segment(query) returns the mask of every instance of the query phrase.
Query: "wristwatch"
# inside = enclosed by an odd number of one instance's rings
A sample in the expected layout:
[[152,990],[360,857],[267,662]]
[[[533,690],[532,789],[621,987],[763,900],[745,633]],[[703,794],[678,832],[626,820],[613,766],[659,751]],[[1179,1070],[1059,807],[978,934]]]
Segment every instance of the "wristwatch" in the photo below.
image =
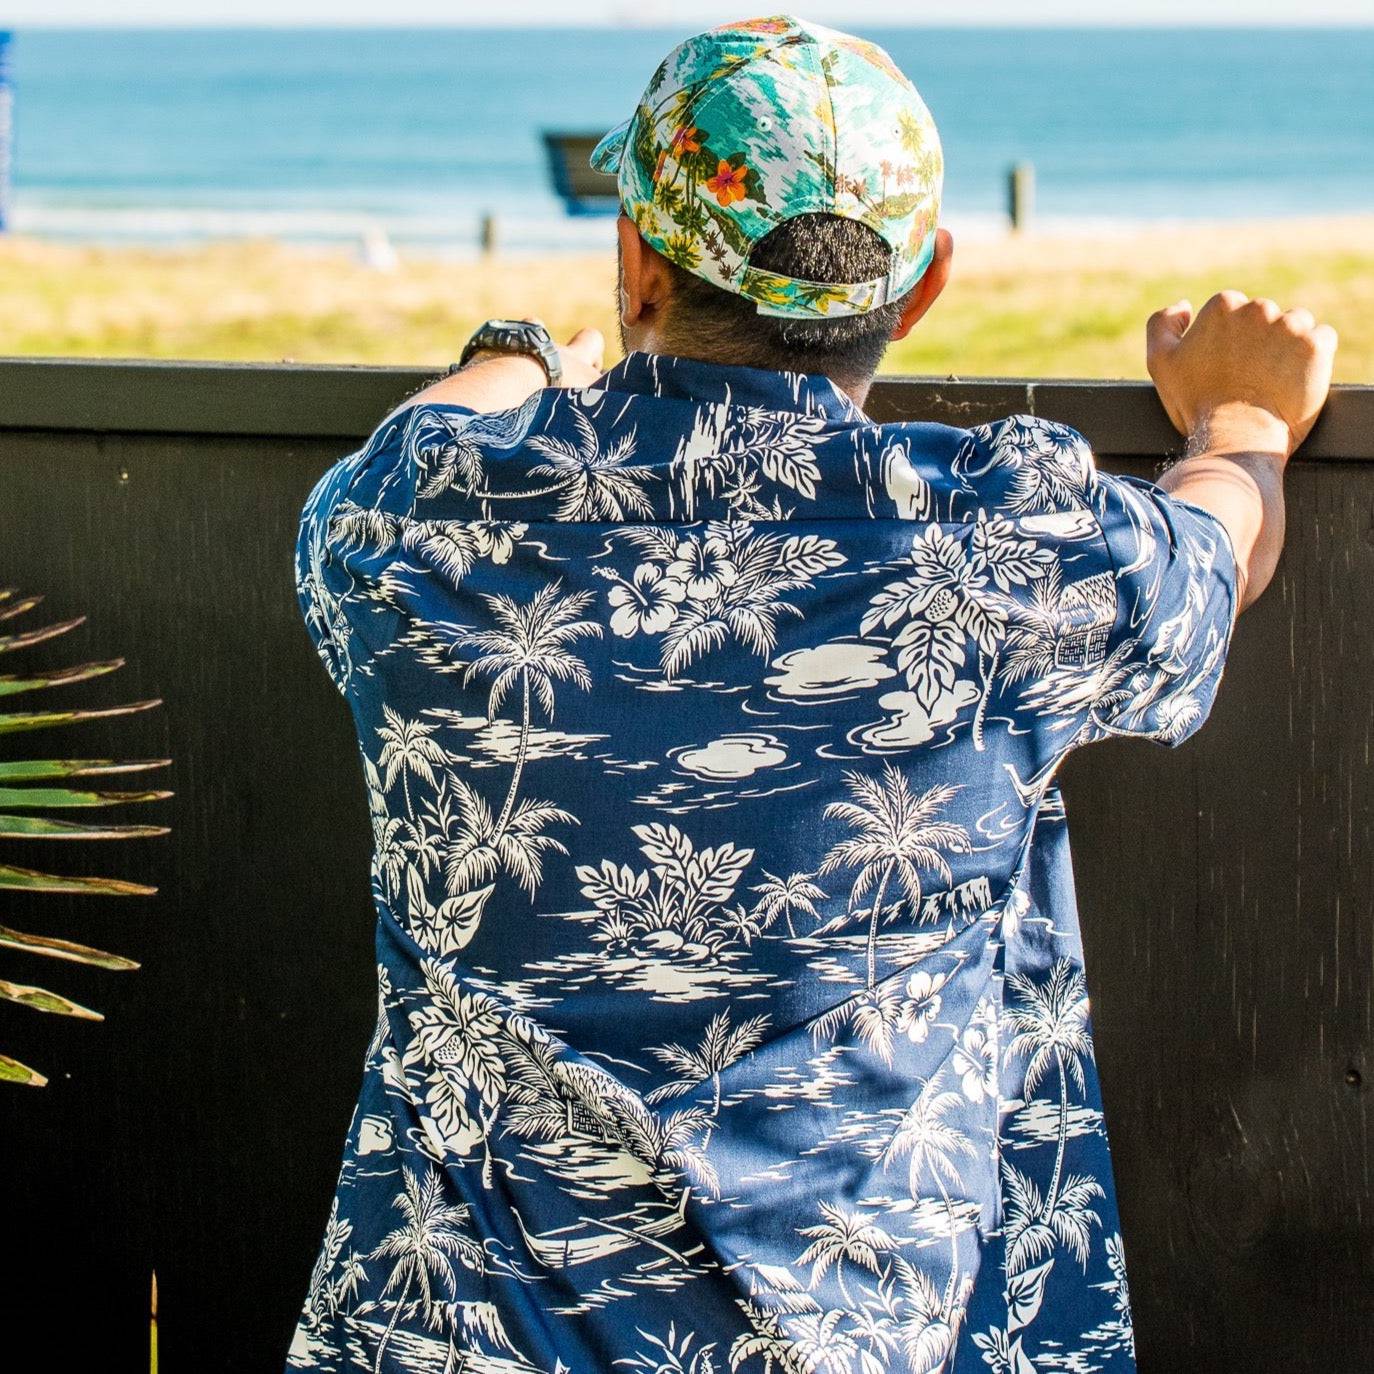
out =
[[537,359],[543,366],[550,386],[558,386],[562,379],[562,369],[558,350],[544,325],[522,320],[492,319],[480,326],[470,338],[458,362],[449,367],[450,373],[464,366],[477,352],[490,351],[528,355]]

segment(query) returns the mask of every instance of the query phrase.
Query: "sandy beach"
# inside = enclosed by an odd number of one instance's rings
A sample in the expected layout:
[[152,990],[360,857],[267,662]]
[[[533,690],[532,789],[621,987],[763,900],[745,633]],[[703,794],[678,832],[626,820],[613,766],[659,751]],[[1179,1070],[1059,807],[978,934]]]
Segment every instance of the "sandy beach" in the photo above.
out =
[[[367,266],[359,253],[253,239],[177,249],[81,246],[16,237],[0,240],[0,354],[447,365],[477,322],[495,315],[540,317],[560,336],[586,323],[603,329],[614,348],[614,254],[454,259],[402,254],[393,272]],[[886,371],[932,375],[1143,376],[1143,320],[1152,309],[1186,295],[1197,305],[1224,285],[1309,308],[1334,325],[1342,336],[1336,371],[1338,381],[1374,381],[1374,216],[1253,222],[1101,226],[956,239],[955,275],[943,299],[909,338],[889,350]]]

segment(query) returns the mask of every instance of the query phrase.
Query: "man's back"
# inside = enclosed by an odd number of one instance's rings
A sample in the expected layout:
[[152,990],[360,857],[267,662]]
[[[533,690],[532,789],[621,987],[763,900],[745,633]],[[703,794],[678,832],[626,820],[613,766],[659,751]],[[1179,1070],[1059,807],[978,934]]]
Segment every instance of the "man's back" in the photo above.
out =
[[1101,476],[1074,432],[1024,416],[969,432],[931,425],[874,426],[826,379],[633,353],[591,390],[537,392],[521,409],[481,416],[451,405],[409,407],[324,477],[306,507],[297,576],[310,630],[355,716],[374,823],[381,1011],[330,1223],[293,1350],[293,1367],[443,1368],[450,1346],[468,1369],[856,1369],[1025,1368],[1028,1357],[1128,1368],[1133,1355],[1121,1249],[1097,1088],[1056,764],[1072,747],[1118,731],[1180,741],[1210,709],[1233,618],[1235,564],[1217,521],[1147,484]]

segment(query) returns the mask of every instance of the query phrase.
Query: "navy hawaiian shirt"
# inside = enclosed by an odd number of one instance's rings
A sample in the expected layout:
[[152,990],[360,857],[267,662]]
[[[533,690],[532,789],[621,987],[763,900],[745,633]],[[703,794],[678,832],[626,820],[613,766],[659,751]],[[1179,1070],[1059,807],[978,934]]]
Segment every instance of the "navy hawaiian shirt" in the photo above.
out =
[[374,832],[379,1012],[327,1228],[287,1365],[294,1370],[520,1371],[524,1374],[1033,1371],[1135,1367],[1126,1274],[1097,1080],[1064,814],[1053,774],[1067,752],[1111,734],[1180,743],[1206,718],[1221,675],[1235,608],[1235,564],[1214,518],[1141,480],[1101,474],[1077,432],[1025,414],[973,429],[873,422],[827,379],[633,353],[586,391],[547,389],[502,415],[420,401],[398,413],[321,478],[303,513],[296,579],[309,630],[354,719]]

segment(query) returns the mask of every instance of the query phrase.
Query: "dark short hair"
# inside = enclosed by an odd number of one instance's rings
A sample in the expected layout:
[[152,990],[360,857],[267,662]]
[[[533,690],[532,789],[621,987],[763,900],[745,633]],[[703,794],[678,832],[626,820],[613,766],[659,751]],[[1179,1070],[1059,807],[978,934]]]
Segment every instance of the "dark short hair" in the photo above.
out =
[[[865,314],[812,319],[760,315],[751,300],[722,288],[669,261],[673,290],[661,329],[672,352],[729,364],[825,374],[845,382],[863,382],[875,372],[910,294]],[[770,272],[820,282],[855,283],[883,276],[889,269],[891,249],[873,229],[857,220],[824,213],[807,213],[785,221],[758,241],[749,259],[750,265]]]

